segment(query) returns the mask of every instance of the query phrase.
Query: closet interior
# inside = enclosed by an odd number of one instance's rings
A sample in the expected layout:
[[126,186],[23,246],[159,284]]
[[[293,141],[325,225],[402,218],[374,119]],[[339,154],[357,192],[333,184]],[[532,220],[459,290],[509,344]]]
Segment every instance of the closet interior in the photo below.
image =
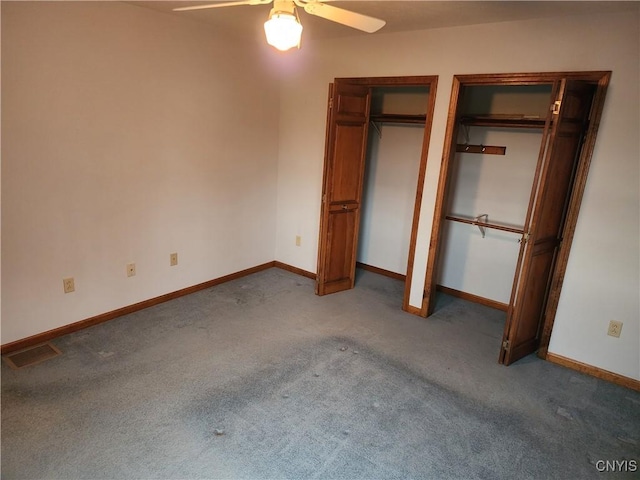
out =
[[449,190],[447,194],[437,281],[440,289],[452,294],[469,298],[506,311],[508,306],[519,254],[544,128],[552,92],[551,85],[503,86],[498,85],[468,86],[462,91],[455,153],[450,164]]
[[372,270],[400,279],[406,278],[413,217],[429,94],[429,87],[373,87],[371,93],[370,121],[366,155],[361,216],[356,260],[359,267]]

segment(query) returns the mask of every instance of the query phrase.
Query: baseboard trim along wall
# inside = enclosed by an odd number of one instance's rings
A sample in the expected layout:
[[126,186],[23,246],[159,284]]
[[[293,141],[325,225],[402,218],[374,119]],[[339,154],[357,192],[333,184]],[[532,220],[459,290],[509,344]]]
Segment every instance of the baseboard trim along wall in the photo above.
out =
[[546,360],[552,363],[557,364],[582,373],[628,388],[632,389],[636,391],[640,391],[640,381],[589,365],[552,353],[547,353],[545,357]]
[[[158,304],[255,273],[274,267],[315,280],[317,274],[277,261],[272,261],[260,265],[166,294],[127,306],[19,340],[5,344],[0,347],[0,354],[4,355],[13,352],[26,349],[49,341],[61,336],[75,332]],[[640,381],[595,367],[548,352],[544,357],[548,361],[640,392]],[[484,298],[438,285],[437,289],[447,294],[506,311],[507,305]],[[392,274],[391,279],[401,275],[395,273],[362,264],[358,264],[359,267],[384,275],[386,271]],[[420,308],[409,306],[406,312],[420,315]]]
[[506,312],[508,309],[508,305],[504,303],[496,301],[472,294],[464,292],[454,289],[440,285],[436,285],[436,290],[449,295],[466,300],[471,302],[480,304]]
[[22,339],[2,345],[0,348],[0,354],[4,354],[28,348],[49,341],[58,337],[84,329],[152,306],[230,281],[255,273],[274,267],[276,262],[272,261],[263,264],[208,281],[143,301],[95,316]]
[[370,265],[359,262],[356,262],[356,267],[365,270],[394,279],[399,280],[406,281],[406,275],[401,274]]
[[419,316],[422,316],[421,308],[409,305],[403,310],[406,311],[408,313]]
[[294,273],[311,279],[316,280],[316,274],[287,264],[278,261],[274,261],[273,264],[274,267]]
[[9,343],[0,346],[0,354],[5,354],[32,347],[49,341],[58,337],[84,329],[155,305],[236,279],[274,267],[282,269],[315,280],[317,274],[276,261],[266,263],[182,289],[114,310],[83,320]]

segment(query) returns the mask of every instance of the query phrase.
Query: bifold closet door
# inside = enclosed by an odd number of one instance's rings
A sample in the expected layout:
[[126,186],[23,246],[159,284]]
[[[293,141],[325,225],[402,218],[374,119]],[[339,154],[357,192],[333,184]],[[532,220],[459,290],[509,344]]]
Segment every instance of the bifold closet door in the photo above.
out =
[[355,281],[355,267],[365,160],[367,147],[368,123],[371,96],[369,87],[340,82],[336,81],[330,89],[330,93],[325,152],[325,166],[323,185],[316,293],[322,295],[353,288]]
[[533,187],[529,219],[523,239],[523,251],[514,286],[500,353],[499,362],[507,365],[535,351],[539,346],[545,306],[556,257],[562,242],[563,227],[583,138],[586,133],[595,87],[585,82],[562,80],[557,91],[551,125],[543,142],[544,149],[540,155],[539,176]]

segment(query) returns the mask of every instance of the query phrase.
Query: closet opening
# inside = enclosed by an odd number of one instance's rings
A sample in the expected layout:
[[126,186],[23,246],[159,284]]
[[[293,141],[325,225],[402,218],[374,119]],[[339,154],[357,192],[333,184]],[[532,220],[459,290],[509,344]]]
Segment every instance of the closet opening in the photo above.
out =
[[461,89],[455,153],[450,160],[448,185],[437,275],[437,290],[502,310],[507,311],[536,169],[539,149],[543,138],[543,130],[552,93],[552,85],[505,86],[501,85],[472,85]]
[[455,76],[438,188],[421,313],[425,316],[433,312],[436,289],[505,311],[505,326],[499,354],[499,362],[507,365],[537,350],[545,358],[560,293],[603,105],[610,72],[573,72],[569,73]]
[[365,164],[360,222],[356,260],[357,267],[406,282],[407,266],[411,241],[412,225],[424,132],[425,114],[429,98],[429,87],[372,87],[371,92],[371,114]]
[[417,314],[420,310],[408,305],[413,266],[418,222],[435,97],[436,77],[376,77],[336,79],[330,87],[327,127],[316,293],[322,295],[353,288],[356,281],[356,267],[404,281],[403,309]]

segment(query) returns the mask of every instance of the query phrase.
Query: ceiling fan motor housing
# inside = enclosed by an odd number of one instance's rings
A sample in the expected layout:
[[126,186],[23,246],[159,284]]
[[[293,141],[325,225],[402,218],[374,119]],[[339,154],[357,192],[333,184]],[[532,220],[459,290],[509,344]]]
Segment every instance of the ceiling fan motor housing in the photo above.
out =
[[270,12],[270,17],[276,13],[283,13],[293,15],[295,15],[295,5],[293,0],[274,0],[274,5]]

